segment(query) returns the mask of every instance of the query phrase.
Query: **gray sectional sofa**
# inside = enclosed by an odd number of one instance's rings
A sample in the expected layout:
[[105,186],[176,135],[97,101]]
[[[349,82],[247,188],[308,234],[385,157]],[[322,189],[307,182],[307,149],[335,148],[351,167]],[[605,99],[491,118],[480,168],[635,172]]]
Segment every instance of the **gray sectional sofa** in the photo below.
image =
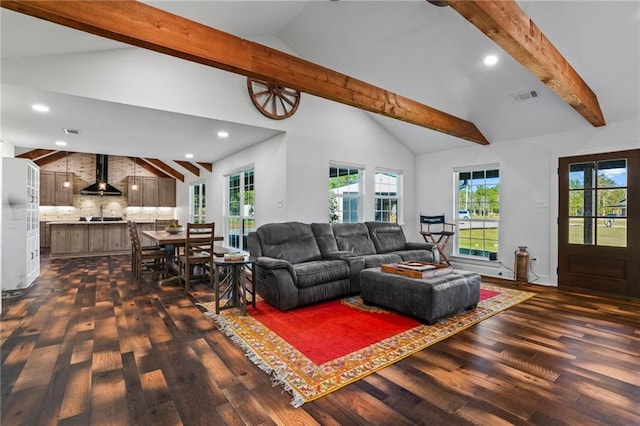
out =
[[359,276],[363,269],[406,260],[432,262],[438,260],[436,247],[431,243],[408,242],[400,225],[385,222],[345,223],[336,224],[318,223],[283,222],[263,225],[248,235],[250,255],[257,258],[254,273],[254,284],[260,297],[283,311],[299,306],[307,305],[330,299],[360,293]]

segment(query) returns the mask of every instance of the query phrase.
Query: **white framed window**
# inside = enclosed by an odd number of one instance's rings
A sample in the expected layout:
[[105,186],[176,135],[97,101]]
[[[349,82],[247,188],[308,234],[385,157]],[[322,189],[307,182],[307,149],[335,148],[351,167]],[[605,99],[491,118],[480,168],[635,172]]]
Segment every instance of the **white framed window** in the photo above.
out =
[[499,251],[498,243],[499,239],[500,205],[499,189],[500,185],[500,176],[498,164],[455,169],[454,174],[457,184],[454,210],[456,227],[455,242],[455,254],[489,259],[491,254]]
[[253,165],[251,167],[226,176],[226,192],[227,196],[225,220],[225,238],[227,246],[242,251],[248,251],[248,243],[247,239],[248,233],[255,230],[255,198],[254,181],[255,175]]
[[374,221],[401,223],[402,179],[402,172],[380,169],[376,169],[375,175],[374,212]]
[[189,206],[189,222],[194,223],[206,223],[206,202],[205,181],[190,184],[189,199],[190,197]]
[[329,168],[329,223],[354,222],[359,222],[362,216],[361,209],[363,172],[364,166],[351,165],[332,163]]

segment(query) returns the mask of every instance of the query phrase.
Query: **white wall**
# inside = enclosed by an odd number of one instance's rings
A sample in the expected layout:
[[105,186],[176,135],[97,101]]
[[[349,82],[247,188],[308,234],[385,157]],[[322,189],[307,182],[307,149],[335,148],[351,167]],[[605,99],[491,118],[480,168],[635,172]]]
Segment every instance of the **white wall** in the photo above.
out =
[[[498,163],[500,168],[500,193],[501,209],[500,214],[499,257],[509,269],[513,269],[514,253],[519,245],[527,246],[531,257],[536,257],[538,261],[533,270],[539,277],[536,283],[557,285],[557,255],[558,179],[557,173],[558,159],[562,157],[640,148],[640,124],[637,120],[609,123],[604,127],[594,128],[585,123],[583,130],[498,143],[487,146],[474,146],[463,149],[422,155],[417,158],[417,187],[416,197],[418,210],[426,214],[437,214],[444,211],[450,217],[455,214],[454,207],[453,170],[457,167]],[[512,278],[511,272],[493,262],[485,261],[471,262],[459,257],[454,263],[458,266],[490,275]]]
[[[2,157],[9,157],[13,158],[15,155],[15,147],[10,143],[0,138],[0,200],[4,199],[2,194],[3,188],[2,176],[3,176],[3,165]],[[2,210],[3,212],[2,206],[0,206],[0,223],[2,223]],[[0,260],[0,277],[2,277],[2,263]],[[2,259],[2,244],[0,244],[0,259]],[[2,241],[2,228],[0,225],[0,241]],[[0,314],[2,311],[2,302],[0,298]]]
[[[287,221],[316,222],[328,222],[328,183],[330,162],[335,161],[362,165],[366,168],[363,201],[363,220],[372,220],[374,211],[374,171],[376,167],[392,168],[403,171],[407,183],[405,193],[414,194],[414,156],[366,114],[359,110],[303,94],[300,108],[292,118],[287,120],[287,132],[215,163],[214,172],[208,182],[208,204],[215,206],[213,210],[208,210],[208,217],[218,223],[223,223],[223,212],[225,176],[249,165],[255,165],[256,224]],[[408,218],[413,218],[414,200],[410,195],[405,201],[405,208],[411,213]]]

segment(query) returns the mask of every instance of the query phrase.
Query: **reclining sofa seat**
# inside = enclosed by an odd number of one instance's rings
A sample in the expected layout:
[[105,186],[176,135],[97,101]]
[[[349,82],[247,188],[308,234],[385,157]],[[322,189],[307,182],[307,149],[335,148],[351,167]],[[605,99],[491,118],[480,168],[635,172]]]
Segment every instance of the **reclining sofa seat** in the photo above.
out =
[[259,227],[256,232],[249,234],[249,246],[251,255],[257,257],[254,274],[254,282],[260,295],[269,303],[282,310],[286,310],[296,307],[350,294],[350,271],[347,262],[339,259],[323,259],[310,224],[296,222],[266,224]]
[[[365,222],[368,229],[370,237],[378,254],[394,254],[400,256],[401,261],[410,261],[435,262],[439,261],[438,251],[433,243],[417,242],[408,242],[401,226],[395,223],[383,222]],[[390,263],[386,261],[383,263]],[[374,266],[380,266],[380,264]]]
[[331,224],[323,223],[304,224],[297,222],[264,224],[248,236],[251,256],[257,257],[254,274],[254,282],[258,293],[269,303],[283,310],[358,293],[360,292],[359,275],[363,269],[406,260],[416,260],[430,262],[437,260],[435,245],[423,242],[408,242],[400,225],[394,223],[376,222]]

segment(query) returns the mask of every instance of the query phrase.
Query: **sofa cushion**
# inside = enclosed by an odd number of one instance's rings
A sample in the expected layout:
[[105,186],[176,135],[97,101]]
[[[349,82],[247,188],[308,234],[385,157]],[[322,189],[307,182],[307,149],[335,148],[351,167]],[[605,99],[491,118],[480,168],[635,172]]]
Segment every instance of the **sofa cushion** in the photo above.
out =
[[336,223],[332,225],[338,249],[342,251],[350,251],[357,255],[367,255],[376,253],[375,247],[369,236],[369,230],[365,223]]
[[286,260],[293,264],[317,260],[321,258],[320,250],[317,244],[310,225],[297,222],[287,222],[283,223],[271,223],[260,226],[256,231],[260,239],[263,256]]
[[370,235],[370,237],[375,247],[377,253],[385,253],[394,251],[405,250],[406,240],[402,227],[396,223],[386,222],[366,222]]
[[297,277],[297,288],[308,288],[314,286],[344,279],[348,280],[350,275],[349,268],[346,262],[339,260],[321,260],[317,261],[313,261],[297,264],[293,266],[295,272]]
[[312,223],[311,225],[312,231],[315,237],[321,253],[323,258],[327,256],[328,254],[338,252],[339,250],[335,238],[334,234],[333,229],[329,223]]
[[378,267],[384,264],[395,263],[403,261],[402,257],[395,253],[386,253],[382,254],[377,254],[365,256],[364,258],[365,266],[364,264],[365,269],[367,268]]

